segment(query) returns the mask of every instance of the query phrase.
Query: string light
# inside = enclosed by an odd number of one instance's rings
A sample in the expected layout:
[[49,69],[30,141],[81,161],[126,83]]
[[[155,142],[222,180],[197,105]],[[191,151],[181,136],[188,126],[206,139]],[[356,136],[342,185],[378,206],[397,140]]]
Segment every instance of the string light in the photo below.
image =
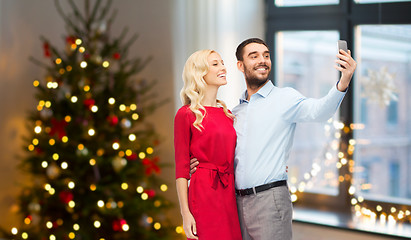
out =
[[37,87],[41,84],[40,83],[38,80],[34,80],[33,82],[33,86],[36,87]]
[[147,154],[152,154],[154,150],[152,149],[154,148],[148,147],[146,150]]
[[135,141],[136,139],[136,135],[134,134],[130,134],[128,137],[130,141]]
[[62,162],[61,165],[62,170],[63,169],[67,169],[68,167],[68,163],[66,162]]
[[100,221],[96,220],[95,222],[94,220],[94,227],[96,228],[100,228],[101,224]]
[[112,148],[115,150],[118,150],[120,146],[121,145],[117,142],[115,142],[112,144]]
[[133,121],[134,120],[138,120],[139,119],[139,115],[137,113],[133,113],[132,116]]
[[87,62],[86,61],[82,61],[80,64],[81,69],[82,68],[86,68],[87,66]]
[[147,200],[148,198],[148,194],[146,193],[142,193],[141,196],[142,200]]
[[157,221],[154,225],[154,229],[159,230],[161,228],[161,224],[158,222]]
[[77,231],[81,228],[80,227],[79,224],[74,224],[73,227],[74,230]]
[[168,186],[165,184],[163,184],[160,186],[160,190],[164,192],[166,192],[168,190]]
[[109,63],[108,61],[104,61],[102,64],[102,65],[104,68],[108,68],[110,64]]
[[108,103],[111,105],[113,105],[115,103],[115,99],[111,97],[111,98],[108,99]]
[[138,186],[136,189],[136,190],[138,193],[142,193],[144,190],[145,189],[141,186]]

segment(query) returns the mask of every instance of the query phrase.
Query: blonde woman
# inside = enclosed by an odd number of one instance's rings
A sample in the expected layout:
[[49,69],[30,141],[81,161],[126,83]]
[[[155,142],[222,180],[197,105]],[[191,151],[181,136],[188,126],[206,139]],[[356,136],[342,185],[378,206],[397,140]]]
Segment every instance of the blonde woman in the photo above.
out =
[[[226,84],[226,69],[220,55],[212,50],[201,50],[192,54],[186,62],[183,73],[184,86],[181,92],[181,98],[184,106],[179,109],[175,117],[174,128],[175,161],[176,165],[176,184],[184,230],[188,239],[213,240],[220,239],[231,240],[241,240],[241,234],[237,211],[234,186],[234,157],[236,141],[236,133],[233,127],[233,116],[224,103],[216,98],[219,87]],[[197,171],[190,176],[190,159],[196,157],[199,162]],[[188,188],[188,180],[190,180],[190,185]]]

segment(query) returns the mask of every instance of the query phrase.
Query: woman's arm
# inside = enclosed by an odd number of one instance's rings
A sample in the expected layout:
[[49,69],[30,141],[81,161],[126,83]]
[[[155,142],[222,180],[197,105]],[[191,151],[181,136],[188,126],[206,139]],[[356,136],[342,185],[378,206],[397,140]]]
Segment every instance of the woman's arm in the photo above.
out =
[[179,202],[181,214],[183,219],[183,228],[185,232],[187,237],[193,239],[199,239],[196,235],[197,233],[195,220],[190,211],[188,204],[188,180],[185,178],[180,178],[176,179],[176,185]]

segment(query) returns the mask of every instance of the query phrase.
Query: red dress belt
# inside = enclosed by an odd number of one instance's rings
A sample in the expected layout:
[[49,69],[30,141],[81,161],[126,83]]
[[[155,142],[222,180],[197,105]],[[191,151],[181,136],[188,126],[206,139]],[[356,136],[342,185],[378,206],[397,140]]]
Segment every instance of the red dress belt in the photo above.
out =
[[212,170],[211,172],[213,181],[212,186],[213,190],[217,188],[218,181],[219,183],[220,181],[225,189],[228,185],[229,183],[229,174],[233,174],[234,172],[235,171],[231,168],[232,169],[225,169],[223,170],[218,168],[215,164],[209,163],[200,163],[198,167],[201,168]]

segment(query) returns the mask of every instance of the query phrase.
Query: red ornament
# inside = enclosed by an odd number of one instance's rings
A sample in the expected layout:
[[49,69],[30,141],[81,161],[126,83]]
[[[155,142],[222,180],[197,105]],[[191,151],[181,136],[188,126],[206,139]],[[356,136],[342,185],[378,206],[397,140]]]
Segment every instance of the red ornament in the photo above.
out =
[[87,109],[91,110],[91,107],[94,106],[95,102],[95,100],[93,99],[85,99],[83,102],[83,103]]
[[145,190],[143,191],[147,194],[149,199],[153,198],[153,196],[154,198],[156,194],[154,190],[150,189],[151,190]]
[[121,58],[121,55],[117,52],[113,54],[113,58],[117,60]]
[[127,224],[127,223],[125,219],[116,219],[118,220],[114,220],[112,223],[112,226],[113,230],[119,232],[119,231],[123,231],[123,225]]
[[36,147],[35,150],[36,154],[39,155],[43,153],[44,152],[40,147]]
[[130,161],[134,161],[137,160],[137,154],[133,152],[131,155],[127,156],[126,155],[126,159]]
[[69,44],[75,44],[76,38],[77,37],[71,36],[67,36],[66,38],[66,42]]
[[143,159],[142,162],[145,167],[146,167],[145,172],[146,175],[148,176],[154,173],[159,174],[161,171],[160,167],[158,165],[159,157],[156,157],[151,160],[147,158]]
[[61,193],[60,191],[59,197],[62,202],[66,204],[67,204],[71,201],[73,200],[73,194],[71,192],[67,191],[62,191]]
[[50,130],[49,135],[52,136],[57,135],[60,140],[66,135],[65,127],[66,127],[68,123],[63,119],[59,121],[54,118],[51,119],[51,124],[52,126]]
[[113,115],[112,116],[108,116],[107,119],[111,126],[114,126],[118,124],[119,120],[117,116]]
[[48,42],[44,42],[43,46],[44,52],[45,57],[51,57],[50,47]]

